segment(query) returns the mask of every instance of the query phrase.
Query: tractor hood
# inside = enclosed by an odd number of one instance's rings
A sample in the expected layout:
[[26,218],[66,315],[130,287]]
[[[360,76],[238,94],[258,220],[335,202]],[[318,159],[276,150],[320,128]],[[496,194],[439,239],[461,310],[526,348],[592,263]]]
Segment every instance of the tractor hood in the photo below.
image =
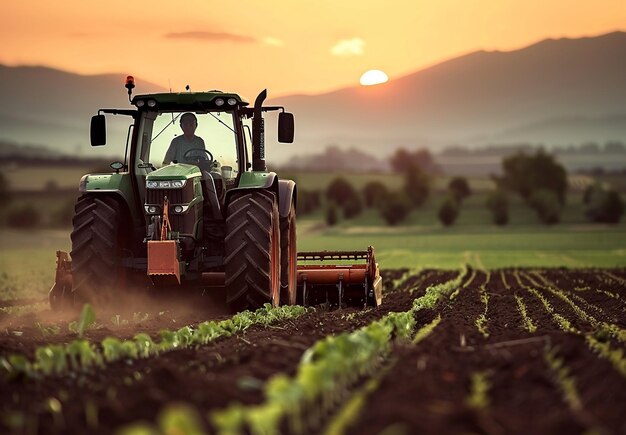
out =
[[170,164],[159,169],[151,173],[146,177],[147,181],[170,180],[185,180],[197,177],[201,177],[201,170],[195,165],[189,164],[177,163],[175,164]]

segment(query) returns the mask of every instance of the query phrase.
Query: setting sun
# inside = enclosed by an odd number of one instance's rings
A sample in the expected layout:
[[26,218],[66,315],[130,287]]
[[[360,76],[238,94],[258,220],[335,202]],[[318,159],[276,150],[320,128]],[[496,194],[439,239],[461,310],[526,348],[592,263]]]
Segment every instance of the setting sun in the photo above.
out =
[[364,86],[368,86],[380,84],[387,82],[388,78],[387,74],[382,71],[378,70],[369,70],[362,75],[360,79],[360,84]]

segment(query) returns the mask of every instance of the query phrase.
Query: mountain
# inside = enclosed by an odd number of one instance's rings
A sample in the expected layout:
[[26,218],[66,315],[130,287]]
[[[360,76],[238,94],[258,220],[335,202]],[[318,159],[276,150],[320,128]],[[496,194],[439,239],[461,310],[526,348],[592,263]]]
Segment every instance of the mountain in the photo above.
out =
[[[346,88],[319,95],[296,95],[273,99],[267,103],[283,105],[296,116],[296,143],[292,145],[273,145],[268,150],[268,159],[284,164],[291,156],[323,149],[332,144],[338,144],[344,149],[355,147],[380,158],[389,156],[396,147],[428,147],[433,151],[454,144],[477,146],[491,143],[528,142],[555,145],[577,144],[587,141],[626,140],[626,32],[614,32],[605,35],[575,39],[548,39],[518,50],[508,51],[479,51],[455,58],[377,86]],[[101,107],[128,107],[123,81],[124,74],[92,76],[82,76],[43,67],[0,67],[0,139],[23,144],[42,144],[64,152],[87,152],[89,118]],[[159,87],[138,79],[137,92],[163,91]],[[116,126],[113,117],[108,117],[111,129],[125,137],[125,119]],[[273,142],[274,120],[270,119],[266,128],[269,144]]]
[[[98,108],[124,108],[129,107],[126,90],[124,84],[126,76],[122,74],[113,74],[84,76],[40,66],[30,66],[10,67],[0,65],[0,93],[2,100],[0,107],[0,139],[25,145],[44,145],[55,150],[66,153],[79,153],[87,155],[93,153],[89,146],[89,125],[91,116],[96,115]],[[112,120],[110,124],[110,134],[126,136],[127,122]],[[163,91],[160,87],[151,83],[143,82],[138,77],[137,82],[142,92]],[[110,154],[111,150],[99,149],[98,151]]]
[[323,151],[315,154],[299,154],[292,157],[285,163],[280,165],[284,170],[290,170],[319,171],[321,167],[324,171],[334,172],[384,172],[389,170],[390,166],[388,161],[376,158],[354,147],[344,150],[336,146],[330,146]]
[[[519,140],[546,141],[557,143],[580,142],[586,140],[625,140],[626,134],[623,124],[609,121],[626,115],[626,32],[615,32],[601,36],[577,39],[546,40],[522,49],[508,52],[474,52],[377,86],[347,88],[321,95],[307,96],[293,96],[277,99],[272,103],[285,105],[296,115],[298,140],[307,144],[358,144],[368,149],[388,153],[396,146],[427,146],[432,149],[456,143],[476,145],[494,141]],[[569,129],[580,120],[603,127],[592,129],[580,128]]]

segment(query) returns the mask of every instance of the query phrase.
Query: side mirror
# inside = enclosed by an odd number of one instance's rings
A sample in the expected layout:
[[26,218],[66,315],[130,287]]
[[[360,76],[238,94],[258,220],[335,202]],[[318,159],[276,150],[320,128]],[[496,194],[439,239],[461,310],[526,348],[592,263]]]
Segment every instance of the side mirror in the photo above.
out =
[[282,143],[293,143],[294,137],[294,117],[292,113],[280,112],[278,120],[278,141]]
[[106,120],[105,115],[101,114],[102,115],[96,115],[91,118],[90,132],[91,144],[93,146],[99,146],[106,145]]

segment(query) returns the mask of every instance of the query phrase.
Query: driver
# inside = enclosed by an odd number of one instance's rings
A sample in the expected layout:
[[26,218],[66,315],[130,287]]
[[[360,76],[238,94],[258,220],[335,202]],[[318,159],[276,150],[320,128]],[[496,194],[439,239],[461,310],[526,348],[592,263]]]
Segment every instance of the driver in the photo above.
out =
[[172,140],[164,158],[163,165],[166,165],[175,160],[178,162],[185,163],[185,153],[192,149],[206,149],[204,141],[201,137],[194,135],[197,127],[197,119],[194,113],[186,112],[180,118],[180,125],[184,135],[177,136]]

